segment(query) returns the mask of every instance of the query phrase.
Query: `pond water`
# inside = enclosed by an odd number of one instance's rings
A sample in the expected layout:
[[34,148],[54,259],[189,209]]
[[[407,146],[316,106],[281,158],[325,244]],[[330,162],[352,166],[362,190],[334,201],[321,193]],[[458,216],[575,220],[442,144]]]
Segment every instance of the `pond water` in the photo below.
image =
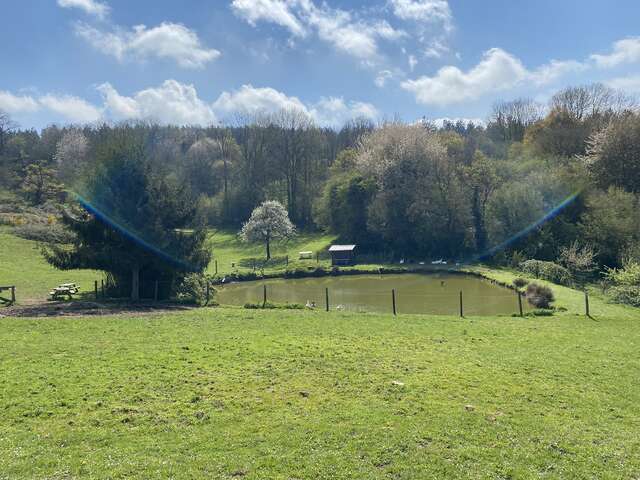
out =
[[[463,292],[463,309],[465,315],[509,315],[518,312],[518,295],[513,291],[472,275],[445,273],[424,274],[372,275],[333,276],[315,278],[283,279],[272,279],[261,281],[234,283],[218,287],[217,300],[222,305],[243,305],[247,303],[263,303],[263,287],[267,286],[267,301],[275,303],[298,303],[303,305],[313,302],[319,310],[325,310],[325,289],[329,288],[329,300],[330,310],[392,313],[392,289],[395,289],[397,313],[419,313],[453,315],[459,315],[460,290]],[[530,309],[523,297],[523,311]]]

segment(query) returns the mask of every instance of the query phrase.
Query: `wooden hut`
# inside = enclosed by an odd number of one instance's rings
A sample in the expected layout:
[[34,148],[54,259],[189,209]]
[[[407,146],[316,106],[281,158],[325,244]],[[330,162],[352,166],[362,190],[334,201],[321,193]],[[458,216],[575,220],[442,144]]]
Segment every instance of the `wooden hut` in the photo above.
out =
[[355,265],[355,253],[356,245],[333,245],[328,249],[331,255],[332,261],[332,266],[343,265]]

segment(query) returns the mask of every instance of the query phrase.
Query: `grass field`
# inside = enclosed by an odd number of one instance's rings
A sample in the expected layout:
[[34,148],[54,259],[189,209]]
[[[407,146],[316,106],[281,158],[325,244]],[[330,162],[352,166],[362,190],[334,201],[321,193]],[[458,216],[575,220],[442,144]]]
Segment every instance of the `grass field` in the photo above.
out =
[[62,283],[72,282],[79,283],[83,291],[92,291],[94,287],[94,281],[103,278],[103,273],[89,270],[79,270],[63,271],[57,270],[49,265],[42,256],[37,242],[22,239],[11,234],[7,227],[0,227],[0,285],[15,285],[18,303],[33,300],[45,301],[50,289]]
[[269,312],[234,309],[205,309],[163,316],[36,319],[0,318],[0,479],[47,478],[170,478],[325,479],[348,478],[490,478],[637,479],[640,475],[640,389],[637,382],[640,365],[640,318],[624,310],[621,315],[590,320],[576,315],[528,319],[397,316],[287,311]]
[[[342,478],[585,479],[640,479],[640,313],[638,309],[609,304],[593,290],[591,319],[584,316],[582,292],[553,285],[559,307],[567,310],[550,317],[496,317],[470,318],[301,311],[262,311],[227,308],[208,308],[161,315],[39,318],[0,317],[0,479],[157,478],[338,479]],[[52,285],[70,280],[89,285],[98,274],[86,271],[56,272],[40,256],[36,245],[0,230],[0,282],[15,280],[20,292],[38,297]],[[229,233],[213,236],[215,253],[221,264],[262,254],[236,242]],[[319,249],[332,241],[331,237],[302,237],[275,255]],[[477,266],[470,269],[504,283],[512,282],[514,273]]]

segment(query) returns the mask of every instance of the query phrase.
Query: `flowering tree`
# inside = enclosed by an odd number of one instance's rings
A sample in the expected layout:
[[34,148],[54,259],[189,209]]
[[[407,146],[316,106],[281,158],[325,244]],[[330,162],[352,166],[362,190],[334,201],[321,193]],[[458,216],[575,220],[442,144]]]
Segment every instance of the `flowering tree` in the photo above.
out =
[[270,242],[273,240],[290,238],[295,235],[295,228],[289,219],[287,211],[283,205],[276,201],[266,201],[254,209],[249,220],[244,224],[240,232],[241,239],[246,242],[261,242],[265,244],[266,248],[266,257],[268,261],[271,258],[270,249]]

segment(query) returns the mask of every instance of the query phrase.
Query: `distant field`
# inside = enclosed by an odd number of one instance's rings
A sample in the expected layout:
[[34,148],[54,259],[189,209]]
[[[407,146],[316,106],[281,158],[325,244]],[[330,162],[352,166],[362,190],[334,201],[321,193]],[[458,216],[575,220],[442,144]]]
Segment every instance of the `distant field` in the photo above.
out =
[[[260,262],[264,262],[266,258],[266,250],[263,244],[247,244],[240,241],[236,232],[226,231],[212,231],[210,237],[213,253],[213,260],[209,266],[208,273],[214,273],[216,259],[218,263],[218,273],[225,274],[236,272],[252,272],[254,263],[260,267]],[[266,266],[266,271],[286,270],[285,257],[289,256],[289,268],[323,265],[321,266],[329,266],[330,262],[326,256],[317,263],[315,255],[317,252],[324,251],[334,242],[336,236],[316,233],[301,233],[289,241],[273,243],[271,247],[271,254],[274,260]],[[299,256],[300,251],[313,251],[313,259],[300,261]]]
[[636,310],[620,308],[617,315],[590,320],[576,315],[524,319],[400,316],[291,311],[249,311],[238,309],[204,309],[164,316],[34,319],[0,318],[0,478],[191,479],[196,478],[301,479],[393,478],[532,479],[634,479],[640,477],[640,390],[637,383],[640,366],[640,318]]

